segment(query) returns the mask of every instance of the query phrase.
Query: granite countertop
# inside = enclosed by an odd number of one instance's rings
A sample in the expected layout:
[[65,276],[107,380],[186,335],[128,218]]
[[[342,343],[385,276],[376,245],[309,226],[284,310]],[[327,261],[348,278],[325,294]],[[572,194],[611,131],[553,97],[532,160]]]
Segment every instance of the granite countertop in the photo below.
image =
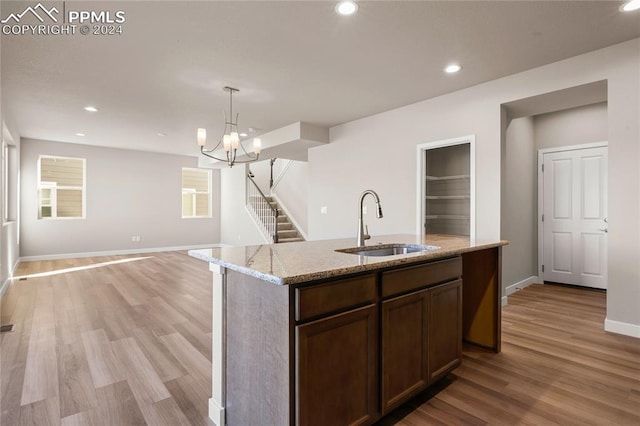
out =
[[435,235],[419,236],[407,234],[397,234],[374,237],[365,243],[368,248],[398,243],[402,244],[439,246],[440,248],[423,252],[378,257],[374,256],[364,256],[338,252],[334,250],[356,247],[355,238],[297,242],[279,244],[215,248],[207,249],[190,250],[189,255],[199,259],[279,285],[285,285],[323,279],[395,266],[422,262],[456,255],[467,252],[505,245],[507,241],[488,241],[472,240],[467,237],[444,235]]

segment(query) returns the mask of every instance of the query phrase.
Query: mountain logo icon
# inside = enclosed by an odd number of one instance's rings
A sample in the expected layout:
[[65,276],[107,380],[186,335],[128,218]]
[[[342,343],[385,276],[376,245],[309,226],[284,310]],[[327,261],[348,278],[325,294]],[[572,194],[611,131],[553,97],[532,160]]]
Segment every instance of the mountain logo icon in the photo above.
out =
[[12,13],[7,17],[1,21],[2,24],[8,24],[12,19],[15,23],[19,23],[23,17],[29,13],[34,16],[42,23],[45,21],[43,16],[48,16],[52,21],[58,23],[57,19],[52,13],[58,14],[59,12],[57,8],[53,7],[49,10],[40,3],[39,3],[34,7],[28,6],[23,12],[16,14]]

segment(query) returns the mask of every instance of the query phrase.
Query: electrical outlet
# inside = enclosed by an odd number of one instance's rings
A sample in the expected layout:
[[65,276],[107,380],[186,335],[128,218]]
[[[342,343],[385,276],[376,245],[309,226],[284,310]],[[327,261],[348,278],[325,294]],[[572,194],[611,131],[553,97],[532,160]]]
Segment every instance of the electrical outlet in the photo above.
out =
[[327,206],[322,206],[320,210],[321,210],[321,214],[327,214],[328,208],[327,210]]
[[363,214],[365,214],[365,216],[368,212],[368,210],[367,206],[364,206],[363,209]]
[[136,236],[132,236],[131,239],[132,242],[139,242],[141,241],[141,237],[138,235],[134,235]]

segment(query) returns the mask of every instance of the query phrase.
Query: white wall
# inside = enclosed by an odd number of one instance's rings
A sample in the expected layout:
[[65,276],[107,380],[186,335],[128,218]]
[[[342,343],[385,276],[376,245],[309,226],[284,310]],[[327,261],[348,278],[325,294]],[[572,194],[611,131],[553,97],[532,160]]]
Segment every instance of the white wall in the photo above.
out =
[[501,237],[509,241],[509,245],[503,248],[503,283],[505,287],[515,284],[537,275],[537,159],[534,138],[534,120],[531,116],[512,120],[508,126],[506,134],[504,159],[505,165],[502,178],[503,192],[501,215]]
[[[196,157],[179,156],[30,139],[21,140],[21,257],[46,256],[93,252],[131,250],[205,245],[219,242],[219,217],[216,213],[219,205],[219,183],[218,172],[214,171],[213,191],[214,195],[213,218],[181,219],[181,167],[197,167]],[[39,220],[37,209],[37,160],[39,155],[53,155],[86,158],[86,219]],[[133,235],[141,236],[141,242],[131,242]]]
[[[254,180],[262,192],[266,195],[270,195],[270,189],[269,185],[270,175],[270,159],[260,161],[256,162],[247,164],[247,168],[251,170],[254,175]],[[284,160],[279,160],[280,163]],[[242,178],[244,179],[244,174]]]
[[[363,189],[371,188],[379,193],[385,214],[383,219],[368,218],[369,230],[372,235],[400,232],[415,233],[416,213],[416,144],[472,134],[476,135],[477,206],[477,238],[482,239],[497,239],[501,237],[501,105],[524,98],[603,80],[608,80],[608,121],[609,161],[613,166],[609,178],[610,185],[609,282],[607,318],[640,329],[640,246],[640,142],[638,126],[640,119],[640,38],[627,42],[390,111],[337,126],[331,129],[331,144],[311,149],[309,154],[309,238],[316,239],[353,236],[355,241],[358,196]],[[328,214],[320,214],[321,206],[328,206]]]
[[256,225],[246,208],[246,175],[248,171],[247,165],[239,164],[231,168],[225,168],[221,169],[221,186],[220,190],[221,198],[221,206],[220,210],[221,218],[221,244],[234,246],[241,245],[265,244],[267,242]]
[[307,234],[308,230],[308,209],[309,197],[313,196],[308,190],[308,163],[300,161],[293,161],[273,191],[281,203],[286,209],[291,219],[295,221],[302,233]]
[[608,137],[607,132],[607,102],[595,104],[534,116],[535,136],[535,142],[537,149],[542,149],[606,141]]

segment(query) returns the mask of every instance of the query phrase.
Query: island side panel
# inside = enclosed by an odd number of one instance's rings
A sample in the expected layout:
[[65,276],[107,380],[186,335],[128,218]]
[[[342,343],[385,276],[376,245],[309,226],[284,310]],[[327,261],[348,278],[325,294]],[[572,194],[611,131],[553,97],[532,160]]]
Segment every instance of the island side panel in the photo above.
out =
[[211,357],[212,361],[212,395],[209,401],[209,417],[216,426],[226,426],[225,411],[225,393],[226,387],[225,382],[226,374],[225,321],[226,317],[225,304],[226,269],[216,264],[210,263],[209,268],[213,274],[212,289],[212,353]]
[[501,271],[501,246],[462,254],[463,256],[463,341],[490,349],[499,353],[501,349],[501,298],[502,294]]
[[291,396],[291,353],[292,343],[289,287],[273,284],[238,272],[228,271],[226,297],[227,331],[226,418],[228,426],[257,425],[290,425],[292,417],[290,400]]

